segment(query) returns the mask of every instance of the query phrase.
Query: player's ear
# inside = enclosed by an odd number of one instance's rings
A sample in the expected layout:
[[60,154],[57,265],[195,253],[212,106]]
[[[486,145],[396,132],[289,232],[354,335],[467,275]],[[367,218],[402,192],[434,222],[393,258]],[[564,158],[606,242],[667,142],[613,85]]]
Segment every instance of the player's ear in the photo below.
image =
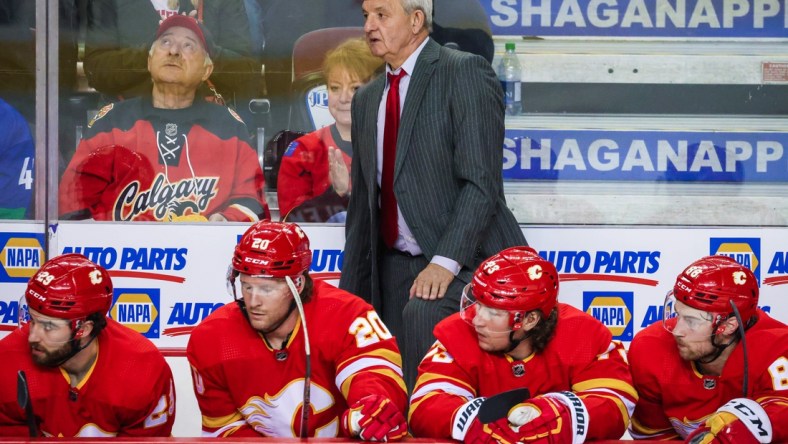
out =
[[718,334],[722,334],[728,336],[734,335],[739,325],[737,318],[735,316],[731,316],[724,321],[720,323],[715,333]]
[[542,317],[541,313],[537,310],[533,310],[525,314],[524,318],[522,322],[522,328],[524,331],[528,331],[534,328],[540,321]]
[[80,339],[84,337],[89,337],[92,331],[94,325],[93,321],[85,320],[87,321],[82,321],[78,322],[75,328],[74,337],[76,339]]
[[303,275],[300,275],[295,278],[294,283],[300,295],[301,292],[302,293],[305,286],[305,279]]

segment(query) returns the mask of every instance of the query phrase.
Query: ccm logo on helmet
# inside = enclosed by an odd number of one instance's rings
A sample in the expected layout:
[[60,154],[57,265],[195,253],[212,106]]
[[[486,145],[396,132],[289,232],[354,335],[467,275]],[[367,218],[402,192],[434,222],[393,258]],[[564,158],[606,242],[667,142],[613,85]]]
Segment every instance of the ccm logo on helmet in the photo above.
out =
[[30,295],[37,299],[41,301],[45,301],[45,298],[41,295],[35,291],[31,289],[28,290],[28,295]]
[[261,259],[249,257],[245,257],[244,260],[245,263],[250,263],[258,265],[264,265],[268,263],[269,261]]

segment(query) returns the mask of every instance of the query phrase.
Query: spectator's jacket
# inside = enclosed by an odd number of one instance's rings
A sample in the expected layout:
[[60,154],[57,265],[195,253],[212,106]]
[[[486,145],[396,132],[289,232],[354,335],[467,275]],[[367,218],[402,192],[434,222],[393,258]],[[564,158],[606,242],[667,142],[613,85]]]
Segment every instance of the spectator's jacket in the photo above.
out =
[[328,147],[341,148],[346,166],[350,171],[352,149],[351,144],[340,139],[335,125],[330,125],[303,136],[292,142],[283,155],[278,174],[277,189],[279,208],[283,220],[293,221],[324,222],[336,213],[347,210],[348,196],[339,197],[331,186],[329,174]]
[[89,125],[87,132],[65,172],[60,187],[59,206],[61,218],[125,221],[169,221],[182,216],[200,215],[206,218],[218,212],[229,221],[253,221],[270,217],[263,193],[264,179],[256,154],[249,144],[247,130],[241,119],[229,108],[198,100],[189,108],[172,110],[154,108],[148,99],[137,98],[106,106]]
[[20,219],[33,216],[28,212],[31,208],[33,191],[35,148],[27,121],[17,111],[0,98],[0,121],[4,130],[0,134],[0,219]]

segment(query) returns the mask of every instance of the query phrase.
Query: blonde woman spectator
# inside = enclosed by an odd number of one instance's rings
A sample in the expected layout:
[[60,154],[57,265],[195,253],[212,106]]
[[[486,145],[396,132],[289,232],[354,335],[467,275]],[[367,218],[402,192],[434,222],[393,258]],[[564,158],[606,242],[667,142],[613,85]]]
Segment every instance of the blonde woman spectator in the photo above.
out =
[[334,124],[321,128],[298,139],[289,146],[283,157],[278,175],[278,200],[282,220],[315,222],[328,221],[343,221],[351,188],[349,174],[352,153],[351,138],[351,101],[356,91],[370,80],[382,65],[384,60],[372,55],[365,40],[356,38],[347,40],[327,54],[322,70],[327,83],[329,111],[335,120]]

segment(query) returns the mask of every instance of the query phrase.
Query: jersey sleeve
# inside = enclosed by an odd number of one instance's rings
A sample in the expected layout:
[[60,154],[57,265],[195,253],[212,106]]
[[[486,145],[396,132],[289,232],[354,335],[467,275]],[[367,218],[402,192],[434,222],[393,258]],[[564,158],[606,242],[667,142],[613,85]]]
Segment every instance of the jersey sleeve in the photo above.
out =
[[407,400],[406,388],[402,377],[401,358],[396,340],[371,306],[354,297],[353,305],[348,317],[351,321],[343,332],[342,348],[336,360],[336,385],[350,406],[365,396],[376,394],[387,398],[397,406],[403,414],[406,410]]
[[20,437],[29,435],[28,429],[25,418],[24,411],[18,406],[17,396],[16,371],[8,366],[4,368],[0,368],[0,374],[6,382],[0,385],[0,437]]
[[589,421],[588,439],[615,439],[623,435],[627,428],[632,413],[638,399],[638,395],[633,385],[625,349],[619,341],[611,341],[609,331],[603,326],[599,326],[606,334],[597,336],[598,340],[598,354],[589,364],[582,368],[572,377],[571,388],[583,401],[588,411]]
[[449,353],[444,345],[438,340],[432,346],[420,364],[418,370],[418,378],[410,400],[409,423],[414,436],[441,439],[451,439],[453,419],[459,408],[472,399],[478,396],[473,383],[465,370],[458,365],[453,356]]
[[[774,345],[766,347],[766,351],[770,356],[766,360],[766,371],[761,373],[754,380],[751,398],[761,405],[769,418],[773,432],[773,442],[788,442],[788,328],[779,333],[775,333],[771,340],[765,340],[764,343]],[[757,349],[753,347],[752,354],[764,349]]]
[[207,437],[261,437],[258,433],[251,428],[237,408],[231,397],[229,388],[224,385],[222,381],[225,381],[221,365],[208,356],[212,347],[209,337],[211,333],[206,334],[203,330],[195,329],[192,333],[187,349],[187,357],[190,365],[194,390],[202,418],[202,436]]
[[237,154],[232,177],[232,189],[227,201],[220,213],[229,221],[253,222],[264,219],[270,219],[270,212],[264,194],[264,178],[260,164],[253,149],[243,137],[239,137],[237,141]]
[[661,385],[659,381],[659,375],[655,372],[662,367],[658,365],[651,365],[654,361],[654,350],[648,346],[648,339],[641,335],[636,335],[631,344],[628,355],[633,382],[639,396],[631,421],[629,429],[630,435],[635,439],[666,440],[681,439],[665,414],[661,393]]
[[277,178],[277,196],[282,220],[294,208],[306,200],[314,197],[312,187],[312,176],[309,159],[309,151],[306,146],[306,135],[290,143],[283,155]]

